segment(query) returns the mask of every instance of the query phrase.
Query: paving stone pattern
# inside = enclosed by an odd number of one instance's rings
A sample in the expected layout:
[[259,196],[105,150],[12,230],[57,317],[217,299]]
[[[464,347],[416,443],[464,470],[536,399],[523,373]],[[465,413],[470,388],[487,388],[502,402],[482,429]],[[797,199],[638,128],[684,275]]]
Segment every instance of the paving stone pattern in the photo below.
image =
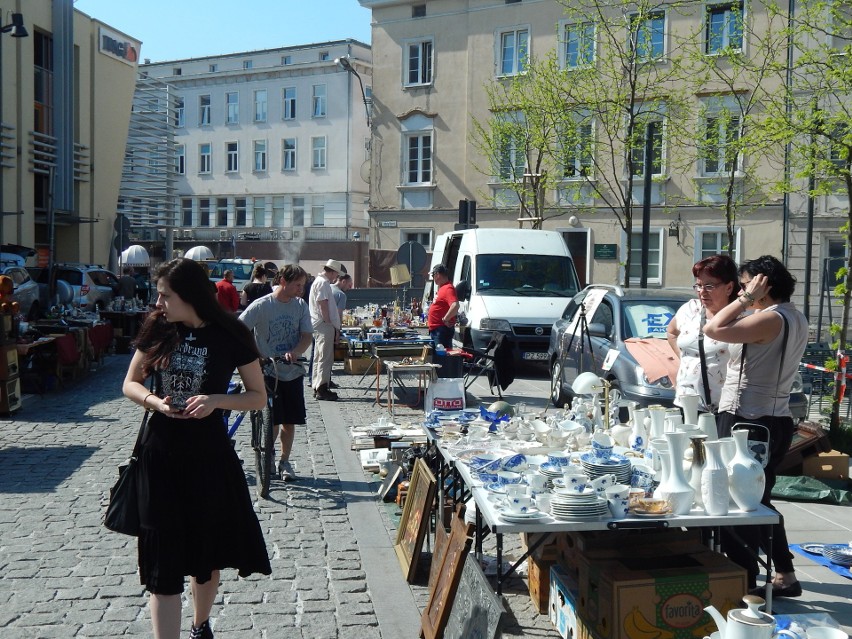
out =
[[[99,368],[75,383],[40,397],[26,397],[21,411],[0,420],[0,635],[5,639],[72,637],[148,637],[151,631],[147,597],[137,577],[135,539],[106,531],[101,522],[108,490],[116,478],[117,466],[131,451],[143,411],[122,397],[120,388],[130,356],[114,354]],[[380,622],[368,583],[371,566],[364,564],[364,550],[380,538],[385,545],[397,535],[385,506],[376,505],[382,527],[357,536],[350,516],[352,495],[341,482],[329,438],[331,428],[338,434],[353,424],[370,424],[386,410],[375,405],[370,376],[362,380],[335,370],[341,398],[334,409],[308,398],[308,426],[298,429],[292,462],[301,480],[286,484],[275,481],[270,500],[255,503],[268,547],[274,574],[239,580],[233,570],[223,571],[221,590],[212,615],[216,637],[311,639],[401,639]],[[507,585],[506,637],[558,637],[548,620],[533,609],[524,581],[516,578]],[[399,571],[373,575],[414,600],[421,611],[429,594],[424,581],[409,588]],[[247,418],[235,437],[251,485],[254,475]],[[419,421],[422,411],[400,408],[398,419]],[[397,619],[417,638],[420,618]],[[507,539],[507,557],[517,550],[516,541]],[[184,610],[184,625],[188,632],[190,610]]]

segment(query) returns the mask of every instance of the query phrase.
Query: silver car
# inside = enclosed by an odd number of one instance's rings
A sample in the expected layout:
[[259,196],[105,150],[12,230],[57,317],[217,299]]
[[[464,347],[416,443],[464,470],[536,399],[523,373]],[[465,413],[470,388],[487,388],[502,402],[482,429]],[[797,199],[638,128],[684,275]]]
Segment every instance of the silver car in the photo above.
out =
[[19,304],[19,313],[31,321],[38,319],[41,315],[41,311],[39,299],[39,286],[30,276],[26,268],[16,263],[4,261],[0,263],[0,275],[8,276],[12,281],[14,286],[12,300]]

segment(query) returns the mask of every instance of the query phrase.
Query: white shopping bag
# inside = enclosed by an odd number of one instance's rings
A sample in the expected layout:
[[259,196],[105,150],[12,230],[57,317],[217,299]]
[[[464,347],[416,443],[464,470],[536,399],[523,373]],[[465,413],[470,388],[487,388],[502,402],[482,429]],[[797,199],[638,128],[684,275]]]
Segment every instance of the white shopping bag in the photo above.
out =
[[429,386],[426,393],[424,405],[426,414],[434,410],[440,410],[453,411],[465,409],[465,399],[464,378],[436,378]]

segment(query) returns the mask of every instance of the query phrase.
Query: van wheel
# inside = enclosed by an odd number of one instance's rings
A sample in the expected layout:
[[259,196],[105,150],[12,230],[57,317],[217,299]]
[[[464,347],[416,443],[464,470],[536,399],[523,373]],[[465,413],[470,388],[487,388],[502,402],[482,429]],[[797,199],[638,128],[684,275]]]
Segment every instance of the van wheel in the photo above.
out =
[[565,404],[570,402],[570,398],[564,391],[562,387],[563,368],[561,363],[558,358],[553,361],[551,368],[551,386],[550,397],[551,401],[556,408],[563,408]]

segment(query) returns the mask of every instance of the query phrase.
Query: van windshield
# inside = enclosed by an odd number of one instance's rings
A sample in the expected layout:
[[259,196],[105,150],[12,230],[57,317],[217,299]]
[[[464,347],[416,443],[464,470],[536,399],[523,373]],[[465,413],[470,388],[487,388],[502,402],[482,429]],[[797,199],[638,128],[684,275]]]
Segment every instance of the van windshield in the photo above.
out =
[[211,271],[210,276],[212,278],[221,278],[225,270],[233,270],[235,280],[251,280],[251,274],[254,264],[252,263],[245,264],[226,261],[222,261],[215,265]]
[[482,295],[502,296],[563,297],[572,297],[578,292],[579,286],[571,257],[550,255],[492,254],[476,255],[476,279],[475,290]]

